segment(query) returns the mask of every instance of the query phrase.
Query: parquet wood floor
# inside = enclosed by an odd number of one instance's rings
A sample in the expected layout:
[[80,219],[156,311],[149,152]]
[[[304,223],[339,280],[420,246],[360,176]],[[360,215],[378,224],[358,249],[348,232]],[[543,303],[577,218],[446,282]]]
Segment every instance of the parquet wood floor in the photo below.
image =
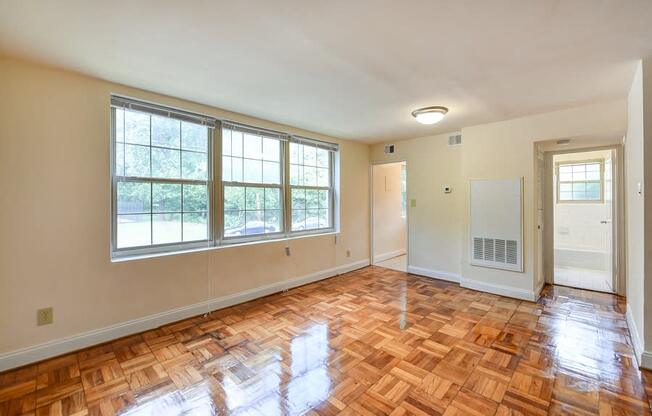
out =
[[368,268],[212,313],[209,317],[196,317],[95,347],[0,374],[0,415],[187,415],[237,414],[242,415],[446,415],[650,415],[652,376],[637,369],[624,314],[624,298],[562,287],[547,287],[538,303],[525,302],[461,288],[454,284],[375,267]]

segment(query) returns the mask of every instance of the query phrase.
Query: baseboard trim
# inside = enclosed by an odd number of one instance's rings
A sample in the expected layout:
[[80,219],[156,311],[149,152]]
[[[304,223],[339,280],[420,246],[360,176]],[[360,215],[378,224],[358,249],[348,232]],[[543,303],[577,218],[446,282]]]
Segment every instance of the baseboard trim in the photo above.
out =
[[363,260],[323,270],[292,279],[278,282],[252,289],[159,313],[71,336],[50,341],[34,346],[24,348],[0,354],[0,372],[95,345],[122,337],[148,330],[170,323],[215,310],[231,306],[285,290],[321,280],[365,267],[371,263],[368,259]]
[[[643,358],[645,353],[643,343],[638,332],[631,310],[629,303],[627,303],[626,308],[626,320],[632,342],[635,355],[639,367],[644,367],[643,362]],[[648,366],[644,368],[651,368],[649,364],[652,364],[652,360],[648,358]]]
[[374,256],[374,264],[396,257],[406,254],[406,250],[404,249],[400,249],[402,250],[398,250],[381,254]]
[[526,301],[536,302],[539,297],[539,292],[532,291],[496,284],[484,282],[462,277],[460,281],[460,285],[465,288],[499,295]]
[[460,275],[454,273],[443,271],[436,270],[414,266],[409,266],[408,264],[407,269],[408,273],[423,276],[451,282],[460,283]]

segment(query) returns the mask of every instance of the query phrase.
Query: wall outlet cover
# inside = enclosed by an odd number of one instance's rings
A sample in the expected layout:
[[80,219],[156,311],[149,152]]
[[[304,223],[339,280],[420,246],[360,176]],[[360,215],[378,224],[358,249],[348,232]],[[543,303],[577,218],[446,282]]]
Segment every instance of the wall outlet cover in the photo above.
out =
[[48,307],[46,308],[38,309],[37,312],[37,325],[40,326],[50,324],[54,323],[53,322],[53,309],[52,307]]

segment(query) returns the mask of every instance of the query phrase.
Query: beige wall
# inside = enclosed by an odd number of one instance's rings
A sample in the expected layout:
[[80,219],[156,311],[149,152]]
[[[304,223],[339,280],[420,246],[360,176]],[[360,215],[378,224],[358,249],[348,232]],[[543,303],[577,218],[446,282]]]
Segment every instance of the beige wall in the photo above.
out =
[[[369,253],[369,145],[339,140],[160,95],[106,82],[72,73],[12,60],[0,60],[0,184],[2,209],[0,217],[0,353],[92,330],[257,287],[368,259]],[[288,242],[272,242],[116,263],[110,261],[109,93],[117,93],[255,125],[279,129],[339,143],[341,147],[341,230],[336,243],[333,235],[295,239]],[[45,306],[54,306],[55,324],[41,327],[35,326],[35,310]],[[286,257],[283,250],[287,244],[292,248],[292,257]]]
[[[534,266],[535,238],[535,179],[537,168],[535,143],[542,140],[595,135],[623,135],[626,123],[626,101],[620,100],[500,122],[462,128],[462,146],[447,146],[447,134],[397,142],[395,155],[384,155],[383,144],[373,145],[371,153],[372,162],[406,159],[408,163],[408,191],[410,199],[415,198],[418,206],[409,209],[409,264],[429,270],[455,274],[488,288],[492,286],[508,290],[503,293],[531,293],[540,285],[535,280]],[[524,273],[471,266],[469,260],[469,183],[471,179],[490,178],[508,178],[524,176]],[[443,185],[452,185],[452,194],[444,194],[441,189]]]
[[[459,276],[460,270],[460,236],[461,218],[460,191],[461,179],[459,170],[460,164],[461,146],[448,146],[448,134],[397,142],[394,154],[388,155],[384,154],[384,144],[371,146],[371,159],[375,162],[397,161],[406,160],[407,166],[408,217],[409,223],[408,266]],[[443,192],[443,186],[452,186],[453,192],[447,194]],[[410,200],[414,200],[417,206],[411,206]]]
[[374,261],[381,261],[406,251],[407,235],[406,218],[402,217],[401,167],[401,163],[373,165],[373,188],[372,192],[373,204],[372,208],[373,214],[373,255]]

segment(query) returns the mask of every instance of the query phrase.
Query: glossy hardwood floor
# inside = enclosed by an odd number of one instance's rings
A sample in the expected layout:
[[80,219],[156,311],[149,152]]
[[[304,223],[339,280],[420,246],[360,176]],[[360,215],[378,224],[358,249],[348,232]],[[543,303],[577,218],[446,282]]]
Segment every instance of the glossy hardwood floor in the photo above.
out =
[[49,415],[119,414],[132,415],[209,415],[218,414],[263,415],[307,414],[320,415],[592,415],[649,415],[646,375],[637,370],[624,315],[624,299],[610,295],[559,287],[547,287],[539,303],[528,303],[461,288],[457,285],[373,266],[345,275],[216,312],[207,317],[198,317],[27,367],[0,374],[0,415],[28,414]]

